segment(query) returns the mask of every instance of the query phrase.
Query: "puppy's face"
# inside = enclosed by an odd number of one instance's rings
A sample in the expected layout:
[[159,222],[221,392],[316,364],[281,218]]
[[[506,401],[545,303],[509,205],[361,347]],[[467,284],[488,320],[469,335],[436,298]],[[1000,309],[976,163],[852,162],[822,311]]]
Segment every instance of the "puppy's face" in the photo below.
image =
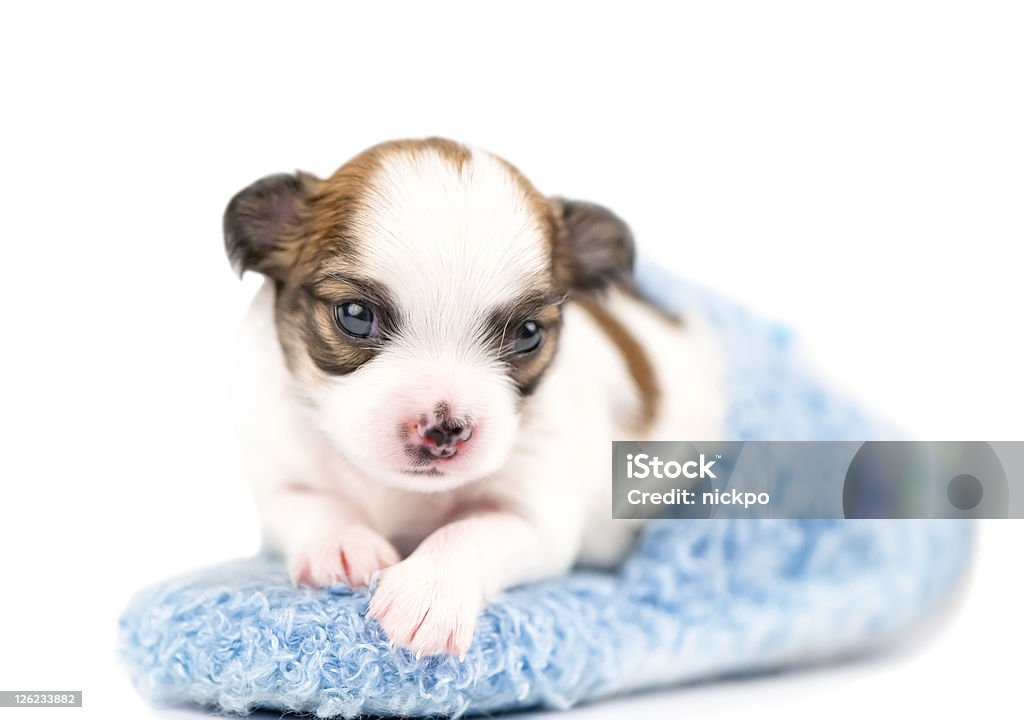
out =
[[375,478],[409,490],[442,491],[487,475],[501,467],[515,444],[522,414],[556,354],[563,302],[574,292],[592,292],[611,282],[628,282],[633,252],[628,230],[617,218],[596,206],[548,200],[510,165],[491,155],[446,140],[388,142],[360,154],[325,181],[303,174],[266,177],[235,196],[224,217],[228,252],[240,270],[255,269],[271,277],[276,284],[276,327],[288,367],[323,432],[343,456]]

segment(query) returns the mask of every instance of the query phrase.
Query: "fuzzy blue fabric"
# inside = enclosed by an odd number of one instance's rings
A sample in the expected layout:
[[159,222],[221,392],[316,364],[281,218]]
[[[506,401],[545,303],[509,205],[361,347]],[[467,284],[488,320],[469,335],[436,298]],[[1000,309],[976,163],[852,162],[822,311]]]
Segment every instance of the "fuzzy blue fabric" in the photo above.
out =
[[[280,562],[262,557],[229,563],[168,581],[137,594],[120,621],[120,651],[140,691],[158,703],[202,705],[242,713],[260,708],[332,716],[455,716],[530,707],[566,708],[577,702],[648,687],[748,673],[852,654],[888,641],[912,627],[946,599],[966,566],[971,544],[971,525],[964,521],[705,520],[656,522],[648,525],[631,556],[617,574],[583,572],[510,591],[484,611],[466,660],[443,656],[417,660],[405,650],[391,650],[378,624],[365,618],[368,591],[296,589],[290,585]],[[639,272],[644,289],[668,306],[705,315],[717,327],[729,359],[728,439],[880,439],[887,433],[806,375],[794,355],[788,333],[695,286],[642,263]]]

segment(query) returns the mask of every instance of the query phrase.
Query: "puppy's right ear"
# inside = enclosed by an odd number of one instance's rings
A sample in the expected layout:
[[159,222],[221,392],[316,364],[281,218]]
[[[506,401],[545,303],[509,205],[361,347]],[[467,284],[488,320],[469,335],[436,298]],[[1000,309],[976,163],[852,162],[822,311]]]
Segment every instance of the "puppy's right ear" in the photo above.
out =
[[233,267],[239,275],[250,269],[281,280],[285,277],[295,260],[305,206],[319,181],[309,174],[299,172],[295,174],[277,174],[260,179],[235,195],[226,208],[223,221],[225,249]]

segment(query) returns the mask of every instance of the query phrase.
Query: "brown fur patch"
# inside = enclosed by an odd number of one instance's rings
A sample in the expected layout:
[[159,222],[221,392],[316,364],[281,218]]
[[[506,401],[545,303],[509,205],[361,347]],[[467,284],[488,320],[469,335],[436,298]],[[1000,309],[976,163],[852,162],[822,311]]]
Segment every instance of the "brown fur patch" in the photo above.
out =
[[[304,285],[294,284],[278,288],[275,318],[279,336],[287,359],[300,347],[305,346],[309,357],[320,370],[331,375],[345,375],[357,369],[377,355],[389,337],[397,333],[398,323],[397,311],[387,291],[376,283],[360,279],[338,275],[328,275]],[[335,311],[337,306],[347,301],[368,302],[373,308],[379,324],[380,335],[374,338],[358,338],[347,336],[336,326]]]
[[635,425],[636,432],[643,432],[650,428],[658,414],[661,398],[661,393],[654,367],[646,351],[619,320],[612,315],[604,305],[596,302],[579,300],[578,305],[587,312],[618,350],[636,387],[640,402]]
[[[560,306],[557,299],[544,294],[533,297],[525,297],[510,303],[492,314],[485,331],[489,342],[509,369],[509,373],[521,396],[527,396],[535,391],[555,355],[562,319]],[[536,350],[526,353],[514,353],[510,347],[520,326],[527,321],[537,322],[542,327],[542,343]]]
[[311,196],[300,210],[301,221],[290,244],[295,249],[291,272],[293,278],[306,279],[332,265],[339,269],[344,268],[346,259],[353,255],[358,245],[358,240],[353,231],[355,220],[369,200],[374,176],[381,170],[385,157],[396,154],[415,154],[431,151],[436,152],[449,161],[461,171],[470,156],[470,151],[459,143],[439,138],[429,138],[420,140],[401,140],[382,143],[365,150],[344,164],[328,179],[318,181]]

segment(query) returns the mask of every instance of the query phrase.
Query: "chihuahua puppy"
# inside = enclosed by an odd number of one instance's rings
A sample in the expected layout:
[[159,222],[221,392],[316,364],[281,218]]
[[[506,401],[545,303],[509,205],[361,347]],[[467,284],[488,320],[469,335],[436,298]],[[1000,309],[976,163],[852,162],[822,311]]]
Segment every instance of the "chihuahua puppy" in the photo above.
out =
[[561,574],[578,562],[608,567],[622,558],[636,533],[635,522],[611,519],[611,440],[713,438],[720,433],[720,364],[712,335],[691,317],[684,323],[645,301],[633,285],[634,245],[626,224],[602,206],[545,197],[513,166],[494,155],[444,139],[386,142],[359,154],[324,181],[305,173],[273,175],[246,187],[231,200],[224,217],[226,250],[236,269],[266,275],[244,324],[238,398],[246,458],[268,546],[285,556],[294,582],[314,586],[375,584],[367,615],[379,622],[391,642],[421,655],[449,653],[465,657],[482,606],[508,587]]

